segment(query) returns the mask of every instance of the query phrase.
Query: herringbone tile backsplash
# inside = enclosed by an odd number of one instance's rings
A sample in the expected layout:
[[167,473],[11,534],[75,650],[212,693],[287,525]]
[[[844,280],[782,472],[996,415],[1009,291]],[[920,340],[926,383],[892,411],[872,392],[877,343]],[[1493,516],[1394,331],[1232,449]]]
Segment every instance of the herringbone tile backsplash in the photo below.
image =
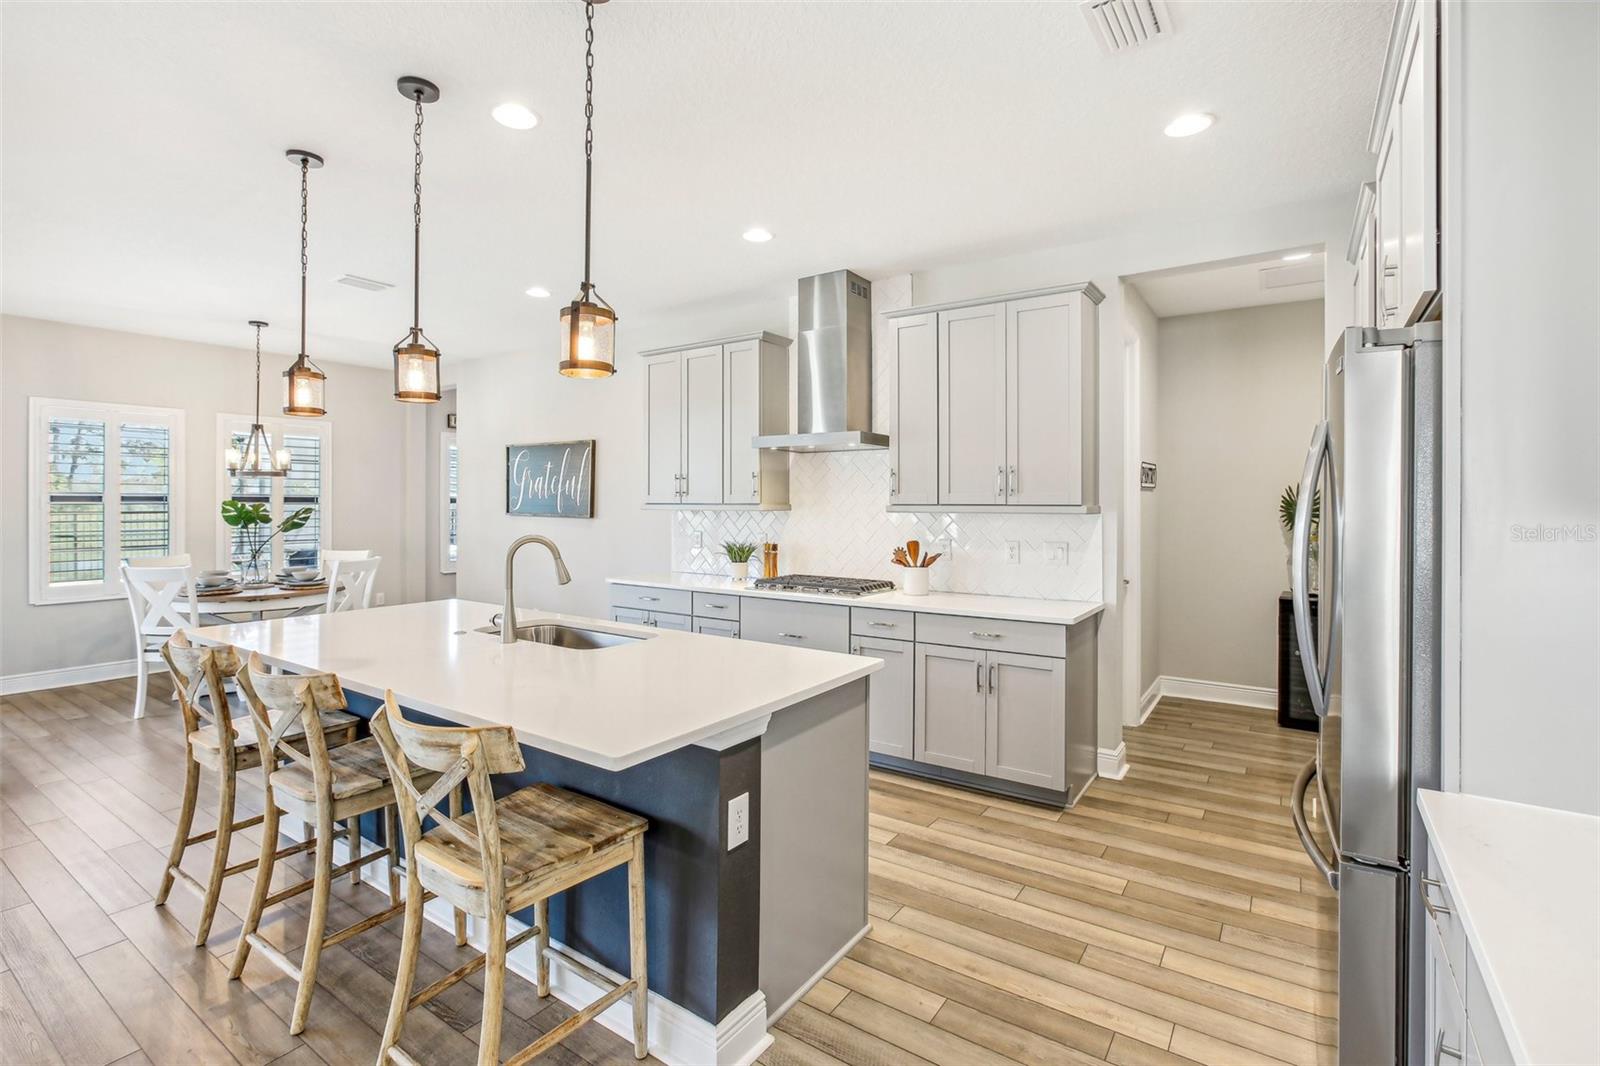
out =
[[[674,571],[724,574],[728,566],[720,548],[724,541],[778,542],[782,572],[895,579],[899,571],[889,560],[893,547],[915,537],[928,549],[948,552],[932,569],[930,580],[934,590],[1038,598],[1098,600],[1102,598],[1101,516],[1097,515],[1013,515],[989,513],[888,513],[889,457],[887,452],[795,454],[791,458],[791,512],[685,510],[675,512],[672,534],[672,558]],[[1065,563],[1046,563],[1046,546],[1054,542],[1068,545]],[[1022,562],[1007,561],[1007,541],[1019,542]]]

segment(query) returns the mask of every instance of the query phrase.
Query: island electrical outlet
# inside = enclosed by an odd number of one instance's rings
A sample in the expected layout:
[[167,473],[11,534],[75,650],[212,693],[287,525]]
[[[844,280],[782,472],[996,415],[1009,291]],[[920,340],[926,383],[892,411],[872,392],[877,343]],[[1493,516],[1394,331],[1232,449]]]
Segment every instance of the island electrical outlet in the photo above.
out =
[[727,847],[729,851],[747,842],[749,838],[749,793],[745,791],[728,802]]

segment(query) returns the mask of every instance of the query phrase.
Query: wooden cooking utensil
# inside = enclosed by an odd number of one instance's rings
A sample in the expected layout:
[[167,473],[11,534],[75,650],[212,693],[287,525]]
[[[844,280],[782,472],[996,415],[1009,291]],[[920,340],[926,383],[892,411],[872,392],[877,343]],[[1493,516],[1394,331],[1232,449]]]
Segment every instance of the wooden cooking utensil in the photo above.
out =
[[908,541],[906,545],[906,551],[913,567],[919,566],[920,544],[918,540],[913,539]]
[[929,567],[941,557],[943,553],[933,553],[932,555],[924,556],[919,566],[923,568]]

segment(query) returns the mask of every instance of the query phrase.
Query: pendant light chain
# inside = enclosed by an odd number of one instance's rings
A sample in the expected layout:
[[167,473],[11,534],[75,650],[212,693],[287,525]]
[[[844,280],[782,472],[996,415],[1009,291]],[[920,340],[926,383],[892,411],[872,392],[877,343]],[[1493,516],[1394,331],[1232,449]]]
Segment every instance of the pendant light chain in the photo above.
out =
[[586,66],[585,89],[586,100],[585,113],[586,120],[585,139],[585,234],[583,290],[586,296],[592,289],[590,262],[592,199],[593,106],[594,32],[594,5],[592,0],[586,0]]
[[309,160],[303,156],[300,161],[301,175],[301,243],[300,255],[301,275],[300,354],[304,354],[306,350],[306,320],[308,257],[308,180]]
[[422,222],[422,191],[421,178],[423,158],[422,145],[423,108],[423,92],[419,88],[415,93],[414,160],[414,213],[413,330],[420,330],[420,237]]
[[260,424],[261,420],[260,411],[261,371],[261,324],[255,324],[255,415],[253,420],[254,424]]

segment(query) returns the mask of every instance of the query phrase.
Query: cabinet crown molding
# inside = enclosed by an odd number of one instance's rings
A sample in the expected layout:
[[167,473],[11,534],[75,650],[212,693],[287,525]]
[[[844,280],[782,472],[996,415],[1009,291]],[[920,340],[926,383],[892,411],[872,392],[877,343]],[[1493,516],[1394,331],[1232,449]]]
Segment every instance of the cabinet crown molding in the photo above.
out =
[[1394,97],[1398,89],[1400,67],[1403,57],[1406,33],[1418,0],[1398,0],[1394,8],[1379,89],[1369,130],[1368,153],[1377,154],[1382,146],[1382,137]]
[[684,351],[729,344],[752,340],[787,348],[793,343],[791,339],[768,331],[756,331],[731,336],[642,350],[637,353],[638,357],[645,358],[678,353]]
[[1376,202],[1377,190],[1376,182],[1363,182],[1358,192],[1358,198],[1347,248],[1347,261],[1353,265],[1359,265],[1364,243],[1368,235],[1368,226]]
[[1104,301],[1104,294],[1093,281],[1075,283],[1027,290],[895,309],[880,312],[881,316],[891,319],[964,308],[1071,292],[1082,292],[1095,306]]

